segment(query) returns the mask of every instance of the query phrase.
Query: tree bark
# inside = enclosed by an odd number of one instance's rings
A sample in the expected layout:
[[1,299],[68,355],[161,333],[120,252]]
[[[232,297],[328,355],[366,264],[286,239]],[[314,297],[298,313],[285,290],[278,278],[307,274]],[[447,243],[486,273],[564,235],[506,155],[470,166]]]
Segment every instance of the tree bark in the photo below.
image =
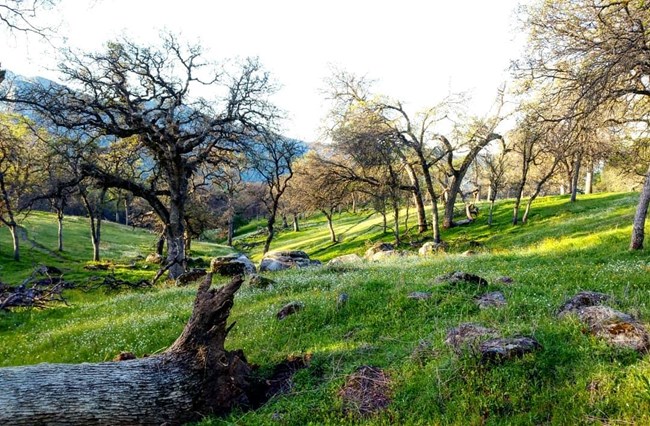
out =
[[58,246],[57,248],[59,252],[63,252],[64,250],[63,239],[63,220],[64,216],[63,211],[62,209],[57,209],[57,225],[58,223],[57,236]]
[[490,201],[488,217],[488,221],[487,222],[488,226],[491,226],[492,224],[493,214],[493,210],[495,201],[496,200],[492,199]]
[[418,220],[418,233],[421,234],[428,230],[428,226],[426,218],[426,212],[421,190],[419,180],[416,173],[412,166],[408,163],[406,163],[406,170],[413,188],[413,199],[416,207],[416,211]]
[[587,194],[591,194],[593,191],[593,173],[594,165],[592,160],[588,164],[588,169],[585,176],[585,189],[584,193]]
[[643,249],[645,221],[647,216],[648,209],[650,202],[650,166],[645,177],[644,182],[637,207],[634,219],[630,244],[630,250],[638,250]]
[[300,231],[298,219],[298,215],[294,213],[293,216],[293,230],[294,232],[298,232]]
[[574,165],[573,169],[571,185],[572,190],[570,200],[571,203],[576,202],[577,197],[578,185],[580,170],[582,159],[582,153],[578,151]]
[[237,405],[246,405],[249,401],[251,369],[241,351],[225,351],[224,342],[229,330],[226,326],[235,293],[242,283],[241,276],[219,289],[209,289],[212,277],[209,273],[204,282],[199,286],[192,315],[180,337],[165,353],[151,357],[119,362],[107,362],[92,364],[41,364],[32,366],[1,368],[0,424],[13,425],[55,424],[78,425],[136,424],[141,425],[176,425],[199,420],[204,415],[225,414]]

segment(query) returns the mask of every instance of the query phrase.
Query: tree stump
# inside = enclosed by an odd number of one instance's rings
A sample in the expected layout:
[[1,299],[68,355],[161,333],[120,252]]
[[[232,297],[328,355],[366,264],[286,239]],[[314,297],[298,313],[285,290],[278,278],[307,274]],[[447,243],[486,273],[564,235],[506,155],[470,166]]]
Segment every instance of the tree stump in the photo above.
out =
[[197,420],[206,415],[226,413],[236,406],[249,404],[250,378],[251,369],[241,351],[225,351],[224,342],[229,330],[226,325],[233,303],[234,295],[244,280],[237,276],[228,284],[216,289],[210,289],[213,274],[208,274],[198,289],[191,317],[181,335],[166,352],[152,357],[115,362],[72,364],[40,364],[32,366],[0,368],[0,425],[66,424],[71,425],[111,424],[174,425]]

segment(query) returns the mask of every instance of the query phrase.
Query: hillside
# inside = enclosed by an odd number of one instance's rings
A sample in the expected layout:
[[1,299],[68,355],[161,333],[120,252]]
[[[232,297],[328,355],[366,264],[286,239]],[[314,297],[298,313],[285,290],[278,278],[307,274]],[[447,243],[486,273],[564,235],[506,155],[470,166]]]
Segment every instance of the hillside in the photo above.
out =
[[[650,423],[650,358],[631,350],[612,347],[587,333],[583,324],[573,317],[556,319],[557,308],[568,298],[584,289],[613,295],[616,309],[633,314],[646,324],[650,315],[650,263],[646,252],[627,252],[636,194],[596,194],[582,197],[572,206],[566,197],[547,197],[535,203],[529,224],[512,228],[509,224],[510,201],[498,203],[493,227],[486,226],[484,214],[473,224],[442,233],[449,246],[448,253],[426,258],[411,256],[339,267],[305,269],[267,274],[278,282],[268,291],[246,287],[239,291],[231,319],[238,322],[229,337],[228,348],[242,348],[251,362],[259,365],[261,376],[288,357],[309,356],[309,367],[296,372],[290,392],[275,397],[257,410],[234,413],[224,419],[207,419],[201,424],[334,424],[363,422],[369,424],[604,424],[621,423],[644,424]],[[70,305],[41,310],[0,312],[0,367],[42,362],[108,361],[123,350],[140,356],[162,351],[177,337],[189,315],[195,290],[161,283],[153,289],[114,292],[70,290],[67,294]],[[62,258],[48,253],[43,247],[55,247],[55,220],[47,214],[34,214],[25,225],[30,239],[39,242],[32,247],[25,242],[21,264],[12,263],[5,229],[0,229],[0,281],[14,282],[29,274],[34,263],[48,263],[62,268],[70,279],[81,280],[90,274],[82,269],[91,254],[84,219],[68,217],[66,224],[67,251]],[[334,220],[341,243],[330,244],[325,223],[318,217],[305,221],[300,232],[283,231],[271,247],[275,249],[303,249],[313,257],[324,261],[344,253],[363,253],[371,241],[390,240],[390,235],[381,236],[377,216],[344,214]],[[535,337],[543,349],[500,364],[485,363],[475,356],[455,354],[444,342],[448,330],[465,322],[479,323],[506,336],[525,335]],[[103,256],[116,262],[115,273],[131,280],[154,273],[138,260],[134,269],[126,268],[135,257],[149,253],[157,236],[142,231],[107,223]],[[388,386],[383,395],[372,395],[389,403],[383,411],[362,419],[339,396],[348,376],[364,365],[382,369]],[[458,270],[480,275],[490,283],[485,289],[436,283],[436,276]],[[503,308],[479,309],[473,299],[484,292],[499,290],[508,302]],[[252,247],[252,258],[260,259],[254,224],[240,232],[238,243]],[[210,257],[228,250],[222,246],[195,242],[192,256]],[[304,302],[304,309],[280,322],[274,314],[290,301]],[[416,291],[432,293],[428,300],[411,300],[407,295]],[[337,299],[342,292],[350,298],[344,306],[337,306]],[[471,247],[477,253],[471,257],[459,254]],[[512,284],[497,281],[502,276],[512,277]]]

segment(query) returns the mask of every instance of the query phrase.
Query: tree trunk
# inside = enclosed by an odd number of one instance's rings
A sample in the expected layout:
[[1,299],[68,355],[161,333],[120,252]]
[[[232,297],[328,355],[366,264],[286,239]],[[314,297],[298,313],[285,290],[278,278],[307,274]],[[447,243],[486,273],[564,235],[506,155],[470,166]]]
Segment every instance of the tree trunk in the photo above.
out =
[[227,245],[230,247],[234,246],[233,245],[234,231],[234,215],[229,215],[228,219],[227,232]]
[[488,217],[488,221],[487,222],[488,226],[491,226],[492,224],[493,212],[494,203],[495,203],[494,199],[491,199],[490,202]]
[[437,195],[436,195],[427,161],[422,152],[418,152],[418,156],[425,180],[427,190],[430,198],[432,209],[432,217],[433,239],[433,243],[440,243],[442,242],[440,234],[439,219],[437,200]]
[[522,181],[518,187],[516,194],[514,207],[513,210],[512,225],[517,225],[519,220],[519,211],[522,197],[523,197],[524,188],[526,183],[525,181]]
[[577,197],[578,185],[580,170],[582,159],[582,154],[580,151],[577,155],[573,169],[571,185],[572,189],[570,200],[571,203],[576,202]]
[[419,181],[418,177],[413,168],[410,164],[406,163],[406,170],[413,188],[413,199],[416,207],[416,211],[418,220],[418,233],[421,234],[427,231],[428,227],[426,216],[426,212]]
[[646,220],[648,209],[650,202],[650,167],[647,171],[634,218],[632,232],[630,246],[630,250],[638,250],[643,249],[645,220]]
[[395,244],[396,246],[400,244],[399,218],[399,204],[395,199],[393,202],[393,210],[394,232]]
[[274,237],[274,229],[275,217],[275,213],[272,213],[269,218],[267,222],[267,238],[266,238],[263,250],[263,254],[265,254],[270,250],[270,246],[272,241]]
[[172,200],[170,208],[169,222],[165,228],[166,233],[167,253],[166,262],[164,267],[168,270],[170,279],[174,279],[185,272],[186,255],[185,250],[184,204],[173,200]]
[[588,169],[585,176],[585,189],[584,193],[587,194],[591,194],[593,191],[593,173],[594,165],[592,160],[588,164]]
[[330,242],[335,243],[337,242],[335,231],[333,225],[333,210],[328,211],[330,212],[324,211],[323,212],[327,219],[328,227],[330,235]]
[[287,229],[289,226],[288,221],[286,215],[283,214],[282,217],[282,227],[283,229]]
[[129,224],[129,207],[128,196],[124,199],[125,217],[125,225],[128,226]]
[[293,231],[295,232],[299,232],[300,230],[299,228],[298,215],[294,213],[293,216]]
[[93,261],[97,262],[100,261],[100,246],[101,230],[100,232],[101,221],[96,222],[92,216],[90,220],[91,224],[91,238],[93,249]]
[[57,234],[58,244],[58,248],[57,248],[59,252],[63,252],[64,251],[63,240],[63,220],[64,216],[63,211],[64,210],[58,209],[56,213],[57,213],[57,221],[58,225]]
[[184,235],[185,252],[186,256],[190,256],[191,250],[192,241],[192,237],[189,231],[186,228]]
[[387,233],[387,215],[385,211],[383,211],[381,212],[382,218],[382,230],[383,234]]
[[166,239],[166,227],[165,227],[159,236],[158,240],[156,244],[156,253],[162,257],[164,253],[164,247]]
[[454,208],[458,193],[460,192],[460,186],[462,182],[462,178],[454,175],[448,188],[448,194],[445,203],[444,215],[443,220],[443,228],[448,229],[453,227]]
[[252,387],[249,378],[251,369],[241,351],[225,351],[224,342],[229,330],[226,325],[235,294],[243,280],[239,277],[218,289],[209,289],[212,277],[209,273],[204,282],[199,286],[192,315],[180,337],[165,353],[146,358],[117,362],[73,364],[41,364],[32,366],[0,368],[0,381],[3,390],[0,394],[0,424],[23,425],[47,424],[86,425],[110,424],[175,425],[201,420],[201,416],[225,414],[236,406],[249,404]]
[[8,226],[11,234],[13,245],[13,258],[16,262],[20,260],[20,251],[18,231],[18,225],[14,221],[10,222]]

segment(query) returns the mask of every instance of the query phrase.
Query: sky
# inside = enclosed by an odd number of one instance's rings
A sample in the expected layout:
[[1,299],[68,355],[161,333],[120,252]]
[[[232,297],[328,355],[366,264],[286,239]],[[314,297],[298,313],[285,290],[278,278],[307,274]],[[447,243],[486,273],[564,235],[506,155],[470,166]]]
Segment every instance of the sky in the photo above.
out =
[[374,0],[186,0],[182,1],[154,0],[60,0],[53,9],[41,12],[39,18],[57,23],[56,32],[50,43],[34,38],[0,33],[2,67],[28,77],[40,76],[57,80],[55,46],[65,46],[88,51],[100,51],[107,41],[126,36],[142,43],[155,44],[162,30],[173,32],[186,42],[200,42],[205,49],[207,57],[216,60],[239,57],[257,56],[281,87],[273,101],[288,114],[284,123],[285,135],[309,142],[319,140],[322,121],[330,107],[322,92],[325,87],[324,80],[337,68],[376,80],[375,91],[402,101],[412,113],[434,105],[451,92],[468,92],[471,97],[468,109],[471,114],[485,115],[496,97],[497,89],[508,80],[510,61],[518,57],[521,41],[517,35],[515,15],[517,0],[485,1],[402,0],[396,1]]

